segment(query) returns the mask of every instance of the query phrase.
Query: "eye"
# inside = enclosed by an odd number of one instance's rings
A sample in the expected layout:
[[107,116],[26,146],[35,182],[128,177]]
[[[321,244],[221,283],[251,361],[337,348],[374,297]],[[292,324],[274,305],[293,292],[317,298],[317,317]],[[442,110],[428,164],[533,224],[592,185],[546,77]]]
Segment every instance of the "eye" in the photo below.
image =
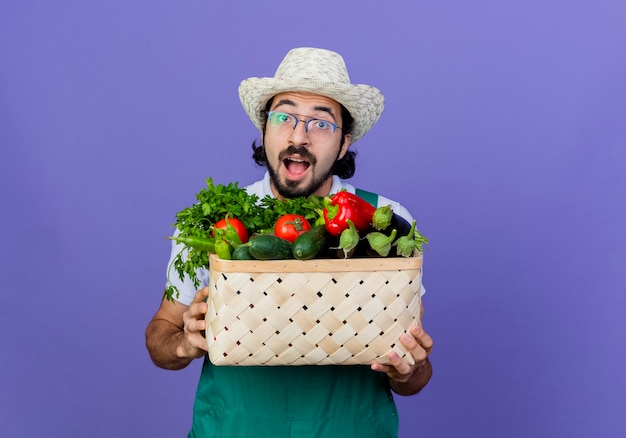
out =
[[316,120],[315,123],[315,127],[320,130],[331,130],[333,125],[329,122],[324,120]]
[[289,114],[282,112],[272,112],[270,115],[270,121],[275,124],[285,124],[289,123],[292,119],[292,118]]

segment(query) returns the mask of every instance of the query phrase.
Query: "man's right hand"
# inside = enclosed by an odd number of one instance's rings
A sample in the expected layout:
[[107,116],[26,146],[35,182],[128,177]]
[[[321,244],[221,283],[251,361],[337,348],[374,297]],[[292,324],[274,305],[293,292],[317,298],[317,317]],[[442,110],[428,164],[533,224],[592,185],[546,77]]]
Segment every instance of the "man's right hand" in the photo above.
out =
[[184,335],[183,342],[177,349],[177,354],[182,358],[198,358],[204,355],[208,350],[207,342],[204,334],[206,327],[205,315],[208,309],[208,305],[206,301],[209,291],[209,287],[204,287],[196,293],[193,300],[182,316],[183,320],[183,327]]
[[160,307],[146,328],[146,345],[152,360],[159,367],[172,370],[185,368],[192,360],[206,355],[208,347],[204,334],[206,325],[205,316],[208,307],[206,300],[210,289],[206,287],[197,292],[189,306],[176,301],[172,302],[165,299],[161,302]]

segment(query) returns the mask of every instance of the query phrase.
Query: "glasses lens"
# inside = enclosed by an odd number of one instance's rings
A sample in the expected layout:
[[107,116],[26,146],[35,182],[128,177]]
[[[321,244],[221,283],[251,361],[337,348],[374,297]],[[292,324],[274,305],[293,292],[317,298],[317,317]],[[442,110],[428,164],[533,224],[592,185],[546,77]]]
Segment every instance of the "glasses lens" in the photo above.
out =
[[273,111],[268,113],[268,119],[271,125],[278,127],[285,126],[289,126],[293,127],[295,124],[295,119],[290,114],[282,112],[275,112]]
[[306,121],[300,119],[294,114],[277,111],[270,111],[268,114],[268,125],[282,130],[295,129],[298,123],[301,122],[305,125],[307,133],[314,136],[320,137],[326,137],[332,135],[338,127],[334,124],[326,120],[313,118]]
[[329,135],[335,132],[336,126],[332,123],[328,121],[319,119],[314,119],[309,122],[309,131],[313,132],[318,135]]

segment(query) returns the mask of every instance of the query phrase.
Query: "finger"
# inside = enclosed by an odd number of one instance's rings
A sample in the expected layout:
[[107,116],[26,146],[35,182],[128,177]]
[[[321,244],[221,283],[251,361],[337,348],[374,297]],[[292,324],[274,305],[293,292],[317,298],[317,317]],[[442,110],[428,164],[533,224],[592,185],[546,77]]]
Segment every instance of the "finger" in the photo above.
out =
[[199,329],[204,321],[200,321],[194,320],[189,323],[186,327],[185,332],[185,343],[193,349],[207,351],[208,349],[208,345],[206,339],[204,335],[204,330]]
[[[388,354],[389,365],[393,368],[391,371],[401,375],[406,375],[411,373],[411,367],[409,363],[400,357],[400,355],[393,351]],[[391,376],[389,372],[387,373]]]
[[189,308],[190,316],[191,316],[196,319],[204,319],[206,314],[208,310],[208,304],[204,302],[199,302],[201,303],[196,303],[191,305]]
[[404,347],[410,350],[414,349],[415,347],[419,345],[419,344],[412,332],[410,333],[405,333],[401,335],[400,340]]
[[432,349],[434,343],[432,339],[424,330],[422,326],[415,325],[411,327],[410,331],[414,338],[425,351],[429,353]]
[[200,302],[204,302],[208,296],[209,294],[209,290],[208,286],[197,291],[193,298],[192,303]]
[[208,305],[205,299],[208,297],[209,289],[208,287],[204,287],[197,292],[189,306],[188,312],[190,317],[197,319],[204,318],[206,313],[208,310]]
[[198,319],[200,320],[195,320],[195,327],[197,331],[204,331],[206,328],[206,320],[202,319]]
[[189,333],[201,331],[206,329],[206,320],[201,318],[194,318],[190,311],[188,316],[184,318],[184,330]]
[[379,363],[375,363],[371,365],[371,369],[374,371],[385,373],[389,373],[391,371],[391,367]]
[[389,377],[393,379],[397,379],[400,375],[400,374],[394,367],[390,365],[386,365],[379,363],[373,363],[370,368],[374,371],[386,374]]

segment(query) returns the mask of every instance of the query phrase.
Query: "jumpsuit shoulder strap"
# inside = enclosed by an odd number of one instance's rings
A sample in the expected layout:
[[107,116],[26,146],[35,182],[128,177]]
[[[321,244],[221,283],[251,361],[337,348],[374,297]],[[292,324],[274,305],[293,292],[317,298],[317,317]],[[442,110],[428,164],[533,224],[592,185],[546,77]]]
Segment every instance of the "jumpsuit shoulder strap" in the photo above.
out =
[[371,204],[375,207],[378,207],[378,194],[358,188],[355,189],[355,194]]

